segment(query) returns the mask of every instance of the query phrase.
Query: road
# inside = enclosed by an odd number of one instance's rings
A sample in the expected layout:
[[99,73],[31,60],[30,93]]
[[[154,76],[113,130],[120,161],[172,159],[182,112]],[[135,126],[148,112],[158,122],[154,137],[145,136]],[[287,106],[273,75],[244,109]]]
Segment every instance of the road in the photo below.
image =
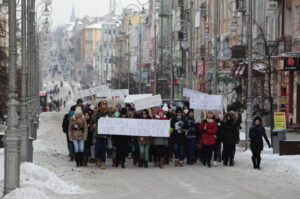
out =
[[76,168],[74,162],[68,162],[65,134],[61,131],[62,113],[49,113],[41,115],[40,122],[40,128],[37,142],[35,140],[34,163],[55,172],[57,176],[65,181],[79,186],[85,193],[78,195],[61,195],[48,191],[47,195],[52,198],[57,198],[76,199],[83,198],[87,199],[104,198],[128,198],[132,199],[149,198],[170,198],[174,199],[193,198],[200,198],[217,199],[221,198],[240,199],[278,199],[286,198],[289,199],[299,199],[300,191],[299,180],[300,173],[275,169],[280,163],[274,164],[271,162],[262,160],[262,171],[252,169],[250,157],[250,153],[243,153],[238,148],[234,167],[228,167],[220,166],[212,168],[207,168],[199,164],[192,166],[185,165],[183,168],[175,168],[172,164],[163,169],[154,168],[152,165],[147,169],[138,168],[133,166],[131,160],[126,163],[127,169],[111,168],[111,161],[107,162],[107,170],[101,170],[93,165],[83,168]]

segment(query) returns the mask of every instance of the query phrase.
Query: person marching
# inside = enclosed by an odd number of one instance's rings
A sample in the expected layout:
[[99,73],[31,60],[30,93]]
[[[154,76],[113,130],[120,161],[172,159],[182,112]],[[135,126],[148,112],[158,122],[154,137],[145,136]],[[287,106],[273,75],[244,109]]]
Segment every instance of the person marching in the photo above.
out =
[[223,165],[226,166],[228,165],[228,161],[229,161],[229,165],[232,166],[234,165],[234,158],[236,145],[239,141],[239,131],[234,121],[234,116],[230,113],[226,113],[223,120],[221,137],[223,144]]
[[75,112],[75,116],[72,116],[70,119],[69,128],[68,132],[70,141],[73,142],[75,153],[76,165],[77,167],[82,166],[83,166],[84,146],[84,142],[87,140],[88,130],[86,121],[83,115],[82,116],[82,111],[80,107],[77,107]]
[[250,144],[250,148],[252,152],[252,156],[253,168],[256,169],[260,170],[261,156],[261,152],[263,149],[263,138],[264,138],[270,149],[271,145],[270,142],[267,137],[266,134],[265,129],[263,125],[262,121],[260,117],[256,117],[253,121],[253,123],[249,131]]
[[175,164],[176,168],[178,166],[183,167],[184,153],[184,147],[186,143],[186,139],[185,130],[183,127],[184,121],[183,114],[183,110],[179,107],[177,107],[176,112],[176,117],[171,120],[171,128],[173,128],[174,129],[172,134],[171,134],[174,152],[175,158]]
[[[155,158],[154,162],[156,167],[159,166],[162,170],[164,167],[164,162],[166,146],[168,145],[168,138],[166,137],[155,137],[154,139],[153,137],[153,142],[155,154]],[[164,114],[164,112],[162,109],[158,109],[156,113],[156,119],[163,120],[167,120],[167,118]]]
[[[152,140],[151,137],[138,137],[138,141],[140,152],[140,158],[139,167],[143,167],[144,165],[144,168],[148,168],[149,155],[149,151]],[[142,119],[151,119],[147,110],[143,110],[142,115]]]
[[[116,148],[116,162],[115,166],[118,167],[120,163],[121,165],[122,166],[120,167],[125,168],[125,163],[127,154],[127,150],[129,146],[129,136],[119,135],[113,135],[112,138],[113,144]],[[120,116],[121,114],[121,118],[127,118],[127,113],[126,108],[123,108],[121,111]],[[117,118],[119,117],[119,112],[115,112],[114,117]]]
[[108,142],[108,135],[98,134],[101,132],[98,132],[98,121],[100,118],[101,117],[111,117],[111,113],[109,110],[108,106],[108,102],[107,100],[103,100],[98,104],[98,108],[97,112],[94,115],[92,119],[93,126],[95,127],[94,132],[94,136],[96,139],[96,149],[97,163],[98,167],[101,167],[101,169],[105,169],[106,155],[106,149]]
[[85,143],[84,152],[84,161],[83,165],[86,166],[87,166],[87,164],[88,160],[91,155],[91,147],[93,144],[93,129],[91,125],[91,113],[92,112],[89,111],[85,112],[84,116],[87,124],[88,130],[88,134],[87,139]]
[[217,132],[217,126],[216,122],[213,118],[213,112],[209,111],[207,115],[207,119],[203,120],[202,121],[200,125],[201,137],[202,149],[203,157],[202,161],[203,165],[206,165],[206,163],[208,167],[211,167],[211,161],[212,157],[213,147],[216,142],[215,135]]

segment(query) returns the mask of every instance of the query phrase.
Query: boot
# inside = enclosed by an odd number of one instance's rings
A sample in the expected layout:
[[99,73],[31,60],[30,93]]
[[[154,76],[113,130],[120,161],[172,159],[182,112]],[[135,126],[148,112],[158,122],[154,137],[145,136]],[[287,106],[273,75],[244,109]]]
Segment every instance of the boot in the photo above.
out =
[[115,167],[118,168],[119,164],[119,160],[116,160]]
[[97,158],[96,160],[97,162],[97,166],[100,167],[101,167],[101,158]]
[[164,167],[164,158],[160,158],[159,168],[160,167],[162,170]]
[[105,169],[105,162],[101,162],[101,169]]
[[234,166],[234,160],[232,159],[230,159],[230,163],[229,163],[231,167]]
[[253,167],[255,170],[257,167],[256,158],[254,157],[252,157]]
[[179,166],[182,167],[183,167],[183,161],[179,161]]
[[122,168],[124,169],[125,167],[125,162],[122,162],[121,167]]
[[154,166],[157,167],[159,166],[159,163],[157,158],[155,156],[154,161]]
[[257,169],[260,170],[260,168],[261,158],[259,156],[257,159]]
[[79,157],[79,162],[80,166],[83,166],[84,157],[84,153],[82,152],[80,152],[79,155],[80,159]]
[[142,168],[144,163],[144,160],[143,159],[139,161],[138,166],[138,167]]
[[79,153],[75,153],[76,167],[79,167],[80,165],[80,163],[79,160],[80,162],[79,157]]
[[117,167],[116,164],[117,166],[117,162],[115,158],[113,158],[112,161],[112,167]]
[[71,155],[69,161],[73,162],[74,161],[74,157],[72,156]]
[[148,161],[144,161],[144,168],[148,168]]
[[179,159],[176,159],[175,162],[175,167],[178,167],[179,165]]

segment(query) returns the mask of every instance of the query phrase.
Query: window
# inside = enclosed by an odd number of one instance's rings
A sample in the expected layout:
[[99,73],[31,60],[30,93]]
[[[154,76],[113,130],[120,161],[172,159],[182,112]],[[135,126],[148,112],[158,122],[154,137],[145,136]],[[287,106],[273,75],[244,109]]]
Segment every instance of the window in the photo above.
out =
[[230,57],[230,53],[229,42],[229,38],[228,37],[224,39],[223,42],[223,57]]
[[87,39],[88,41],[92,41],[93,39],[93,35],[92,30],[89,30],[87,33]]

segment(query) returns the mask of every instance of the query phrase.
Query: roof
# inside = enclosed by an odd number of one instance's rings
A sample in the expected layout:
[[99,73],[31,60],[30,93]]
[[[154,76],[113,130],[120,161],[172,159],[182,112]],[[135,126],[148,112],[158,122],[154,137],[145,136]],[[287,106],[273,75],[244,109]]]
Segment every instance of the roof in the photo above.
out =
[[102,23],[95,23],[97,24],[93,24],[85,27],[84,29],[102,29]]

